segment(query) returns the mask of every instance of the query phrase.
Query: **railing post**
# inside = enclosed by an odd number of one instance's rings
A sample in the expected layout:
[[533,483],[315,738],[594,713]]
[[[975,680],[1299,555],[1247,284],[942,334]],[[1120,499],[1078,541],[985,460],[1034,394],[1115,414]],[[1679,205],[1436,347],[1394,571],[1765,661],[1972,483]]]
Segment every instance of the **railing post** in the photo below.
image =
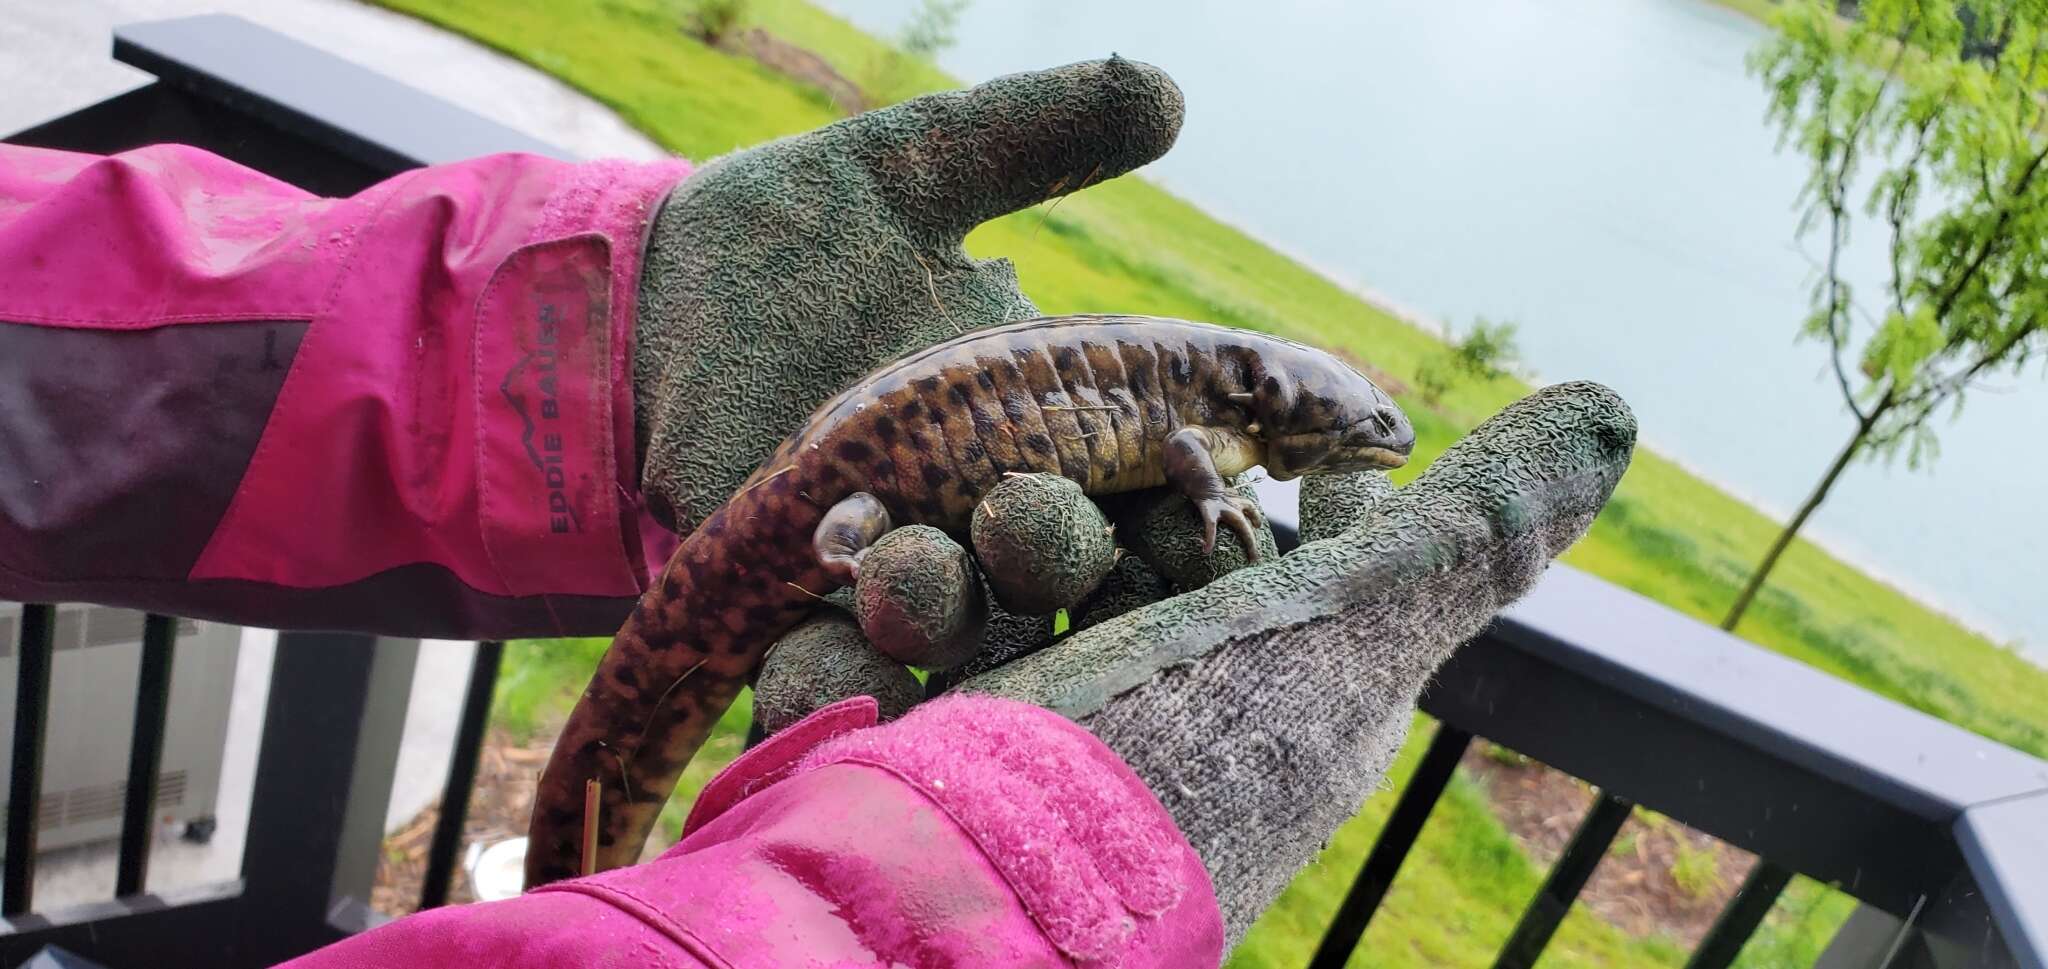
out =
[[246,883],[259,887],[249,925],[250,964],[280,961],[368,927],[378,921],[367,905],[379,857],[419,641],[332,633],[282,633],[279,638],[257,768],[243,869]]
[[1603,792],[1576,829],[1571,840],[1525,911],[1495,963],[1496,969],[1528,969],[1534,965],[1633,809],[1633,802]]
[[29,912],[32,904],[48,706],[56,618],[54,605],[23,603],[17,657],[17,683],[4,863],[4,897],[0,897],[0,914],[11,917]]
[[1340,906],[1309,964],[1311,969],[1340,969],[1350,958],[1474,736],[1445,722],[1439,725],[1426,750]]
[[504,644],[497,641],[478,642],[473,658],[470,677],[425,870],[419,907],[422,911],[446,904],[458,857],[494,693],[500,669]]
[[1929,965],[1924,947],[1915,928],[1896,916],[1868,904],[1861,904],[1853,911],[1814,964],[1814,969],[1905,969]]
[[1686,969],[1724,969],[1731,964],[1781,895],[1791,878],[1792,872],[1765,859],[1759,859],[1733,898],[1729,901],[1687,962]]
[[116,888],[117,898],[145,892],[154,825],[154,809],[168,712],[176,639],[176,619],[152,614],[145,617],[141,653],[119,851]]

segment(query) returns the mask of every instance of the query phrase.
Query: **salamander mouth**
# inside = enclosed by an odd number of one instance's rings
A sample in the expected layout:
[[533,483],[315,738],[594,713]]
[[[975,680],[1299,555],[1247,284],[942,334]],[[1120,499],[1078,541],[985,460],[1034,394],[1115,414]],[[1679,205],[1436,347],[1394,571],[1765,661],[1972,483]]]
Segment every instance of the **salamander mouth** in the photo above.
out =
[[1361,452],[1361,456],[1376,463],[1382,468],[1390,470],[1404,466],[1409,458],[1407,454],[1381,447],[1372,447]]

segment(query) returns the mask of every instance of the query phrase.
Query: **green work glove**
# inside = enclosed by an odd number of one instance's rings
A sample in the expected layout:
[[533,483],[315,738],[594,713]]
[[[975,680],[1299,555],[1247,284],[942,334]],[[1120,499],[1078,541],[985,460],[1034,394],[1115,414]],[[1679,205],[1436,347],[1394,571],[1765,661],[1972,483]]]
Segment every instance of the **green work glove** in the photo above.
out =
[[[1139,498],[1108,509],[1130,554],[1068,612],[1077,630],[1056,638],[1051,615],[1008,613],[980,581],[961,585],[961,550],[924,537],[929,575],[904,562],[904,590],[935,576],[961,591],[925,615],[908,594],[878,589],[863,608],[897,653],[947,666],[960,658],[959,629],[981,628],[982,651],[939,683],[1037,702],[1075,717],[1123,755],[1171,811],[1212,872],[1232,942],[1375,786],[1400,744],[1422,684],[1452,649],[1532,584],[1544,565],[1582,533],[1629,462],[1635,426],[1624,404],[1604,387],[1580,384],[1549,388],[1499,414],[1399,492],[1372,476],[1305,483],[1302,533],[1328,537],[1260,565],[1168,561],[1185,543],[1172,514]],[[832,394],[892,358],[979,327],[1036,315],[1007,262],[968,259],[959,242],[978,223],[1119,175],[1160,156],[1176,138],[1183,110],[1179,90],[1156,68],[1114,59],[999,79],[971,90],[922,98],[712,162],[676,189],[657,217],[646,253],[633,365],[643,486],[655,514],[684,534],[732,494],[772,448]],[[843,619],[829,616],[771,654],[761,680],[784,720],[863,681],[901,710],[908,687],[895,659],[846,651],[874,648]]]
[[[1585,532],[1628,466],[1635,438],[1635,421],[1621,398],[1596,383],[1548,387],[1500,412],[1442,455],[1416,480],[1397,491],[1381,473],[1305,477],[1301,512],[1304,546],[1256,565],[1165,563],[1181,577],[1177,586],[1131,554],[1076,609],[1078,631],[1054,638],[1048,624],[994,633],[953,689],[1023,699],[1071,716],[1118,752],[1166,806],[1211,873],[1232,945],[1377,787],[1405,738],[1422,687],[1451,652],[1533,584],[1548,564]],[[782,722],[834,699],[865,692],[885,698],[901,676],[841,619],[838,657],[821,661],[814,650],[770,651],[757,702],[785,711],[795,683],[815,684]],[[1198,539],[1193,518],[1143,498],[1123,542],[1170,550]],[[947,603],[904,595],[905,610],[944,611]],[[849,667],[871,671],[875,688],[838,673]],[[1068,510],[1047,509],[1046,520],[1074,521]],[[950,549],[931,561],[952,562]]]
[[1115,58],[993,80],[969,90],[928,95],[713,161],[677,187],[658,214],[644,260],[633,360],[643,488],[654,515],[682,535],[723,503],[777,444],[832,395],[885,362],[972,329],[1039,315],[1020,290],[1009,261],[969,259],[960,242],[978,224],[1126,173],[1164,154],[1178,134],[1184,107],[1179,89],[1156,67]]

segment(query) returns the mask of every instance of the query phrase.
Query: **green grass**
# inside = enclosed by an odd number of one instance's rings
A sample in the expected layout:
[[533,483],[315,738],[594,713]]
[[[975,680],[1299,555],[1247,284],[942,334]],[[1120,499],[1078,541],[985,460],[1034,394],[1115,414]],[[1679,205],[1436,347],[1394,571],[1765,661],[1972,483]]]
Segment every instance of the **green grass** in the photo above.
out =
[[1708,0],[1708,2],[1730,9],[1748,16],[1760,22],[1768,22],[1772,14],[1781,4],[1781,0]]
[[[1264,330],[1344,351],[1406,381],[1442,342],[1144,180],[1125,178],[1094,187],[1057,205],[997,220],[969,236],[970,252],[1012,257],[1028,294],[1048,313],[1109,310],[1188,317]],[[611,107],[665,146],[698,161],[836,119],[825,96],[687,38],[659,0],[609,0],[571,5],[530,0],[382,0],[386,5],[457,30],[560,77]],[[2048,673],[1802,540],[1788,554],[1740,633],[1757,643],[1995,739],[2048,756]],[[1612,505],[1565,560],[1705,621],[1717,619],[1776,530],[1765,516],[1658,455],[1640,450]],[[1462,781],[1447,796],[1366,940],[1375,965],[1475,964],[1503,939],[1538,877]],[[1233,965],[1298,966],[1314,945],[1393,800],[1381,796],[1338,834],[1318,864],[1304,873],[1235,955]],[[569,645],[517,644],[508,659],[500,719],[528,726],[567,703],[586,680],[601,640]],[[755,0],[749,19],[815,51],[854,79],[865,77],[884,51],[873,38],[799,0]],[[1743,957],[1749,965],[1806,964],[1846,911],[1841,897],[1800,882]],[[1510,378],[1452,387],[1434,412],[1406,399],[1421,438],[1410,475],[1471,425],[1531,389]],[[1576,910],[1546,959],[1547,966],[1680,964],[1683,954],[1660,940],[1631,941]],[[685,796],[738,749],[738,710],[691,769]],[[930,89],[954,84],[934,69],[905,82]],[[1392,781],[1405,780],[1413,749]]]
[[1707,896],[1723,887],[1724,881],[1718,867],[1718,858],[1712,850],[1697,848],[1682,840],[1676,845],[1677,855],[1670,868],[1670,874],[1680,889],[1695,898]]
[[[602,637],[552,640],[516,640],[507,643],[500,676],[494,692],[491,721],[521,741],[530,741],[559,722],[588,682],[610,640]],[[721,719],[680,780],[675,794],[660,819],[670,838],[678,837],[687,809],[706,783],[743,749],[745,735],[751,720],[751,690],[743,692]]]
[[[1518,848],[1487,807],[1482,790],[1461,774],[1447,787],[1348,966],[1399,969],[1489,965],[1545,875]],[[1307,963],[1395,802],[1392,796],[1372,798],[1361,813],[1339,829],[1317,863],[1303,872],[1258,923],[1227,964],[1233,969],[1297,969]],[[1854,902],[1804,879],[1795,882],[1736,964],[1759,969],[1811,965]],[[1669,938],[1634,939],[1575,905],[1541,960],[1545,967],[1680,966],[1687,953]],[[1387,778],[1391,789],[1405,786],[1433,726],[1418,715],[1411,738]]]

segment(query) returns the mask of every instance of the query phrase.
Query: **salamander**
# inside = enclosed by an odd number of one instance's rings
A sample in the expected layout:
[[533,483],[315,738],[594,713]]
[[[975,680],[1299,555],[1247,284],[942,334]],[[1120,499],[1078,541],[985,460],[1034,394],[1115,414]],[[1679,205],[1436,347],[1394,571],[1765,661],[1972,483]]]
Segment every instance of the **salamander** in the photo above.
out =
[[1359,372],[1327,352],[1259,333],[1173,319],[1124,316],[1067,316],[981,329],[888,364],[818,408],[720,509],[689,534],[618,633],[565,727],[542,776],[530,825],[526,884],[533,886],[579,873],[587,781],[601,785],[595,869],[632,864],[684,767],[773,643],[817,606],[821,595],[856,579],[864,547],[893,525],[927,523],[964,539],[973,508],[1006,474],[1048,472],[1069,477],[1095,496],[1172,484],[1197,507],[1212,547],[1219,525],[1229,528],[1253,556],[1256,508],[1226,487],[1224,478],[1260,464],[1274,477],[1400,466],[1413,449],[1414,429],[1393,400]]

